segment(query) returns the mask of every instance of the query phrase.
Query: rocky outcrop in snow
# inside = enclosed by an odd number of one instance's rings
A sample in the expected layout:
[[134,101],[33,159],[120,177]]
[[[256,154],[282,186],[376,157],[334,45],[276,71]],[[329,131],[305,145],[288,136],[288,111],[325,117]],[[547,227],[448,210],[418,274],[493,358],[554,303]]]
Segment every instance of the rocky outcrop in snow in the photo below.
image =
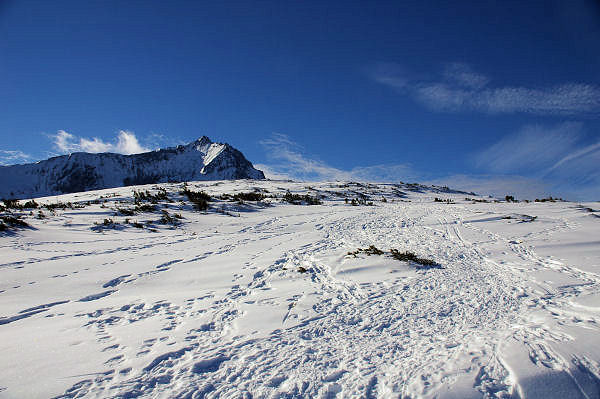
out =
[[109,153],[76,153],[52,158],[32,164],[0,166],[0,198],[27,198],[125,186],[156,183],[207,180],[252,179],[265,179],[263,172],[254,168],[241,152],[227,144],[213,143],[208,137],[204,136],[189,144],[140,154],[128,155]]

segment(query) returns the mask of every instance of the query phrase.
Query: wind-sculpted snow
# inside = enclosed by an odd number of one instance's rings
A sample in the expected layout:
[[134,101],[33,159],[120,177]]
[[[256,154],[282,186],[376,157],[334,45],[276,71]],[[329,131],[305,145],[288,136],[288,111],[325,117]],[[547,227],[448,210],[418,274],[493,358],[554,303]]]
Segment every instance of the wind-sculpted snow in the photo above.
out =
[[27,198],[143,184],[200,180],[245,179],[265,179],[263,172],[255,169],[242,153],[227,144],[212,143],[208,137],[204,136],[190,144],[141,154],[127,155],[108,153],[77,153],[55,157],[32,164],[5,166],[0,166],[0,198]]
[[[27,218],[33,228],[0,237],[3,256],[0,262],[0,348],[1,352],[0,397],[106,398],[160,397],[171,398],[335,398],[499,397],[600,398],[600,324],[600,261],[599,222],[582,207],[571,203],[508,203],[467,201],[464,194],[426,186],[325,183],[305,184],[281,182],[240,181],[190,184],[192,190],[203,190],[212,198],[209,209],[199,213],[180,196],[181,185],[162,185],[170,199],[155,205],[182,216],[180,225],[161,225],[142,221],[160,214],[135,215],[144,228],[131,227],[114,210],[131,199],[132,187],[65,196],[59,200],[86,203],[86,208],[60,211],[43,219]],[[425,268],[391,258],[390,249],[433,260],[441,267]],[[284,202],[287,191],[320,199],[322,205],[295,205]],[[234,193],[261,192],[262,201],[231,201]],[[122,228],[90,229],[99,220],[110,217]],[[359,197],[373,206],[353,206],[350,200]],[[454,203],[433,201],[441,195]],[[383,251],[357,251],[372,246]],[[157,190],[149,185],[134,190]]]

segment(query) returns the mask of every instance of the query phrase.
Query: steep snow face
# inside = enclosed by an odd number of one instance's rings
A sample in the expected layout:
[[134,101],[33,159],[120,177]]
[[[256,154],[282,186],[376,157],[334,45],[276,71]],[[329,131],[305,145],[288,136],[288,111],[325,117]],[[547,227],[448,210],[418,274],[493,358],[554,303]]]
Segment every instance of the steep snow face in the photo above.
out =
[[0,167],[0,198],[24,198],[51,195],[142,184],[199,180],[265,179],[263,172],[254,168],[241,152],[227,144],[213,143],[208,137],[204,136],[187,145],[134,155],[77,153],[52,158],[33,164],[17,165]]

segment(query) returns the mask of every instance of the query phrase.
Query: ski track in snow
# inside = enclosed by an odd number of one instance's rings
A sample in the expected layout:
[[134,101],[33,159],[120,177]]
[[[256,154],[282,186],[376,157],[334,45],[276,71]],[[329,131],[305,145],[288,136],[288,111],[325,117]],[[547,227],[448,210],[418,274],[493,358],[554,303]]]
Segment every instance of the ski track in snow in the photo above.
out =
[[[560,349],[575,341],[573,329],[583,329],[598,337],[598,307],[577,305],[578,299],[600,292],[600,275],[557,259],[538,255],[528,241],[552,242],[555,234],[568,234],[580,227],[577,214],[568,220],[553,214],[539,221],[502,227],[505,205],[457,203],[466,195],[446,195],[457,200],[456,204],[432,203],[433,195],[411,193],[413,202],[389,202],[370,207],[353,207],[332,199],[321,206],[278,205],[236,216],[185,214],[196,222],[158,233],[108,231],[102,235],[80,228],[61,233],[53,240],[25,234],[1,238],[2,253],[12,253],[0,261],[0,273],[21,283],[2,284],[0,330],[0,346],[16,358],[19,328],[47,329],[82,341],[82,356],[90,358],[84,367],[65,353],[64,368],[46,371],[55,391],[35,391],[45,396],[64,398],[95,397],[251,398],[360,397],[526,397],[539,388],[523,379],[507,348],[508,342],[520,345],[531,363],[528,369],[557,373],[574,386],[573,397],[600,397],[600,364],[594,354]],[[406,249],[435,260],[444,267],[421,270],[387,257],[349,257],[346,252],[373,245],[383,250]],[[18,397],[19,388],[8,371],[0,371],[0,397]],[[19,361],[3,361],[5,368],[18,363],[23,373],[40,358],[30,354]],[[286,183],[249,183],[273,190]],[[388,187],[369,186],[380,195],[393,193]],[[39,302],[21,309],[15,302],[25,299]],[[556,283],[542,273],[554,273],[566,282]],[[39,350],[51,350],[49,342]]]

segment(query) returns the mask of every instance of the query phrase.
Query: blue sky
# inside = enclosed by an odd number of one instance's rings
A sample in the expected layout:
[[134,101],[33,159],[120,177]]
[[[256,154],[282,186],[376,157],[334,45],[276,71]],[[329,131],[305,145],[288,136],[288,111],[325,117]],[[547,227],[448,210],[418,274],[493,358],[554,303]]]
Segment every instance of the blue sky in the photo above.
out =
[[600,8],[596,1],[406,1],[398,2],[254,1],[250,2],[148,1],[0,1],[0,162],[6,164],[33,161],[76,150],[134,152],[187,142],[204,135],[233,145],[272,175],[306,179],[343,179],[427,182],[498,194],[511,193],[526,199],[549,194],[574,199],[600,200]]

